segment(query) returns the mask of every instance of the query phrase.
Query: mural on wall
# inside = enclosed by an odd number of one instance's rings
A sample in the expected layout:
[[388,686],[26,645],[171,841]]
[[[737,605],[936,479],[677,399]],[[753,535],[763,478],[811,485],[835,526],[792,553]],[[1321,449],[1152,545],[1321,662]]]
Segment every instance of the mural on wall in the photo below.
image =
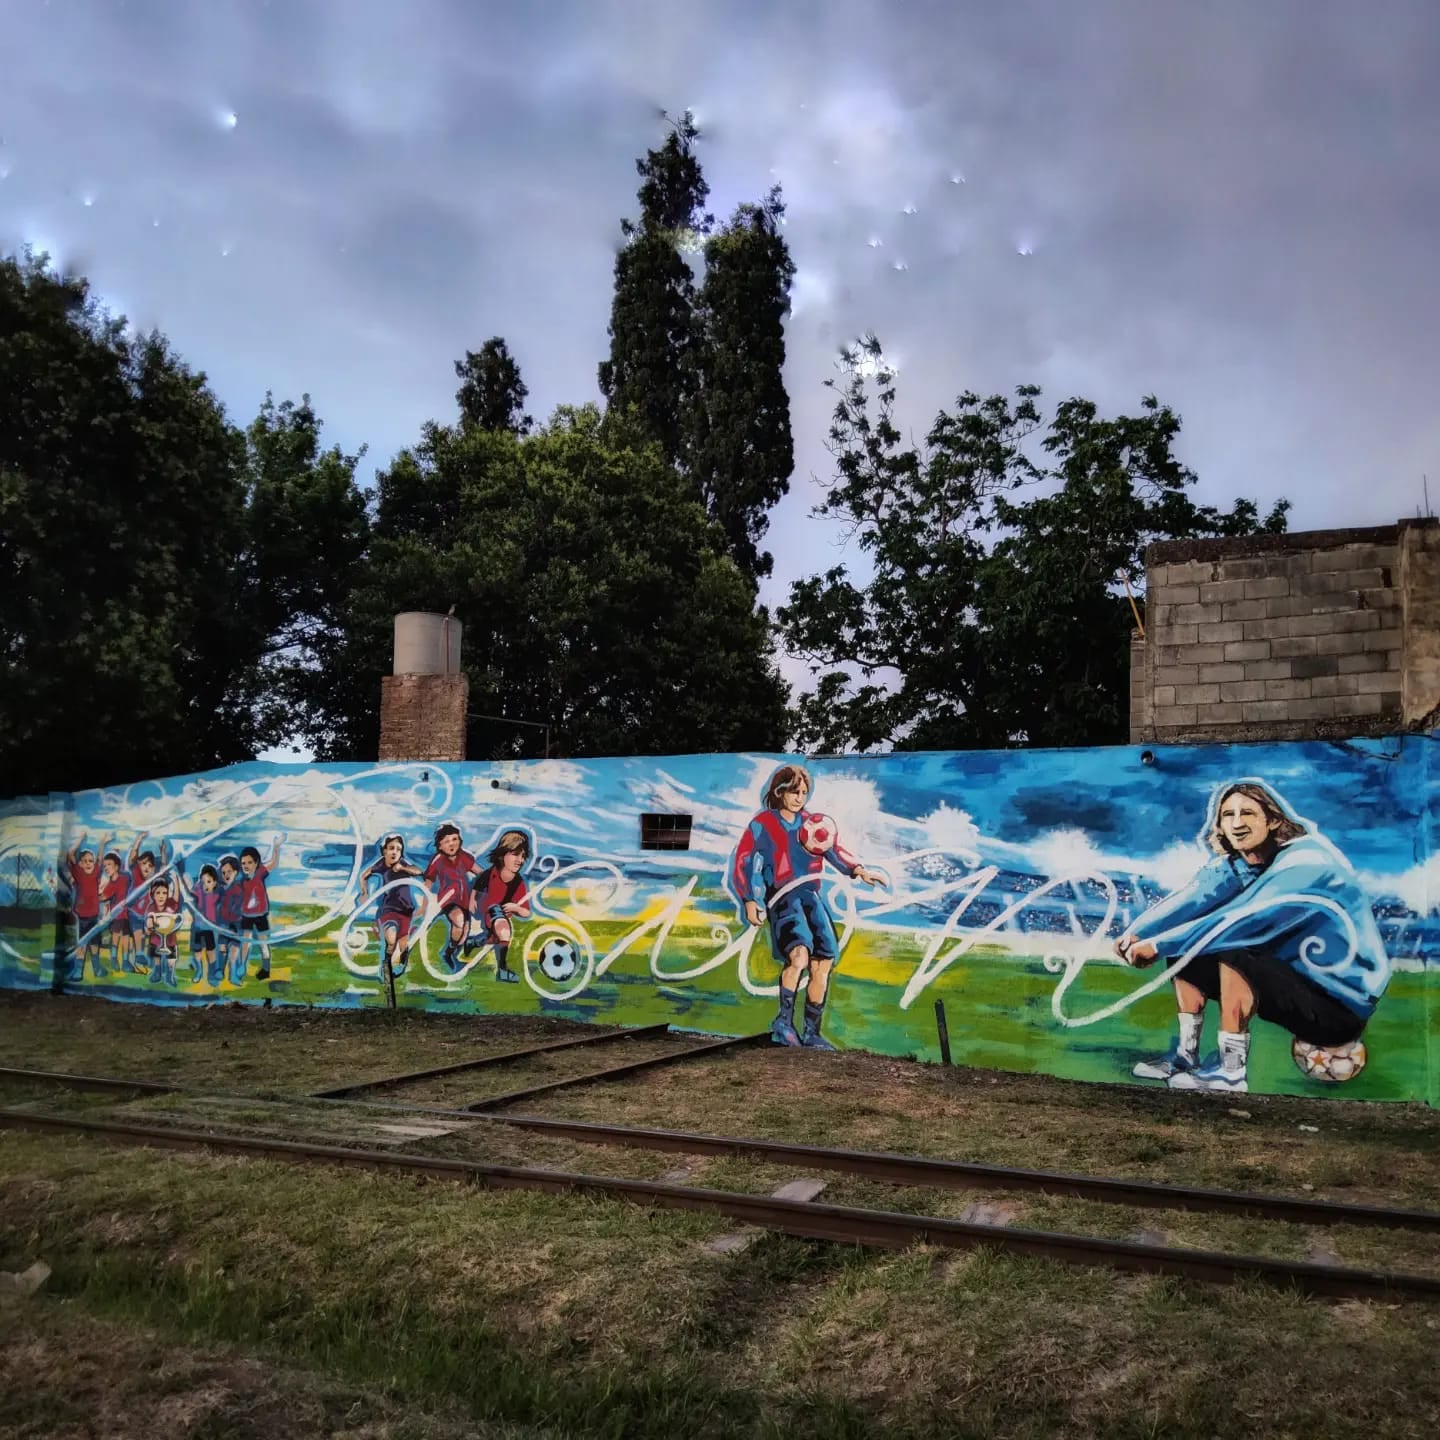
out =
[[[836,759],[746,755],[459,765],[249,766],[115,790],[0,802],[0,984],[159,1002],[264,1001],[537,1014],[769,1037],[796,1050],[858,1049],[935,1059],[934,999],[943,1000],[958,1063],[1222,1093],[1263,1091],[1437,1100],[1436,1020],[1440,1012],[1428,738],[1349,743],[1159,749],[1147,765],[1138,750],[977,752]],[[663,842],[644,841],[643,815],[673,826]]]

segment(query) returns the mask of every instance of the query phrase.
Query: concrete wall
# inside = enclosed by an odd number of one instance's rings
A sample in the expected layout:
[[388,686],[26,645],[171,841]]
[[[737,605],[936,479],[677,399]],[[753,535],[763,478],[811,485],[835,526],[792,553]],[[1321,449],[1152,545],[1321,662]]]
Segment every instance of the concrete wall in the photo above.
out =
[[1146,634],[1132,636],[1131,741],[1246,741],[1353,737],[1432,728],[1440,701],[1440,521],[1426,520],[1378,528],[1158,543],[1147,552]]
[[[817,1031],[830,1045],[935,1060],[935,1000],[943,1000],[957,1063],[1106,1081],[1132,1081],[1135,1063],[1166,1051],[1177,1026],[1169,975],[1230,945],[1272,966],[1280,984],[1338,986],[1354,1000],[1359,1043],[1255,1021],[1247,1081],[1255,1091],[1437,1101],[1438,984],[1435,742],[1405,735],[1346,744],[1190,745],[825,758],[748,754],[456,764],[237,766],[208,774],[0,805],[0,987],[55,988],[121,1001],[386,1007],[385,957],[397,972],[396,1004],[452,1012],[535,1014],[738,1035],[767,1032],[785,1007],[778,954],[800,943],[837,954]],[[1217,837],[1237,781],[1266,792],[1291,825],[1247,873]],[[776,774],[808,762],[811,784],[788,842],[776,836]],[[688,849],[646,849],[642,816],[684,817]],[[1130,934],[1157,945],[1136,970],[1120,962],[1115,942]],[[490,923],[496,885],[515,908],[503,934]],[[1205,1011],[1204,1051],[1214,1049],[1218,1014]],[[743,887],[760,885],[759,912],[747,912]],[[799,886],[819,905],[785,899]],[[764,877],[796,875],[785,892]]]

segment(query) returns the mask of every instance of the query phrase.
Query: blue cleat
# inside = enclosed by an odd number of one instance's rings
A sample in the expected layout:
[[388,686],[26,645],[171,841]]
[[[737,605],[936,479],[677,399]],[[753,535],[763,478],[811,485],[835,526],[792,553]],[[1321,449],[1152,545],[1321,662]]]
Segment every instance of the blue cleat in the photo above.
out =
[[781,1018],[777,1017],[770,1026],[770,1034],[774,1044],[789,1047],[800,1047],[801,1039],[793,1024]]

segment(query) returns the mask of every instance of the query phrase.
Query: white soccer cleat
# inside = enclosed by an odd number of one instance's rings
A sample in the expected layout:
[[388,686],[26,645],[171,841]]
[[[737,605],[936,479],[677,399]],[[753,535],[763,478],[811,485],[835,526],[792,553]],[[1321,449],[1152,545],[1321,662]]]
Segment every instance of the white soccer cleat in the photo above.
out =
[[1132,1068],[1132,1076],[1136,1078],[1156,1080],[1169,1080],[1177,1074],[1192,1070],[1196,1067],[1197,1061],[1177,1047],[1173,1047],[1165,1055],[1152,1060],[1141,1061]]
[[1226,1069],[1218,1056],[1211,1056],[1204,1064],[1172,1075],[1168,1080],[1169,1089],[1229,1093],[1248,1093],[1248,1083],[1245,1068]]

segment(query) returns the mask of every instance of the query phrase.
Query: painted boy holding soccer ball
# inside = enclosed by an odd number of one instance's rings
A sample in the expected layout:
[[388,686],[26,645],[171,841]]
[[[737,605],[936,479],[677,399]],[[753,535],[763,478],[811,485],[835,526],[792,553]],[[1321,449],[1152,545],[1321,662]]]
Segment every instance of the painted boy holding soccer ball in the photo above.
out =
[[[1327,1080],[1350,1079],[1366,1062],[1362,1033],[1388,983],[1391,967],[1368,901],[1348,860],[1328,841],[1290,814],[1266,785],[1246,779],[1219,790],[1204,837],[1214,856],[1190,883],[1144,913],[1115,947],[1120,957],[1135,967],[1188,959],[1173,980],[1179,1014],[1177,1042],[1166,1055],[1134,1065],[1136,1078],[1165,1080],[1171,1089],[1246,1092],[1251,1021],[1257,1015],[1293,1035],[1292,1055],[1305,1074]],[[1199,1044],[1207,1004],[1213,1000],[1220,1010],[1216,1053],[1201,1062]]]
[[[734,854],[730,876],[733,892],[750,926],[769,924],[772,947],[781,969],[779,1010],[769,1032],[776,1044],[823,1050],[836,1048],[820,1034],[832,967],[838,958],[839,944],[833,916],[820,890],[821,874],[827,861],[844,875],[870,886],[885,885],[883,878],[867,869],[840,847],[834,821],[804,809],[813,788],[810,774],[802,765],[783,765],[773,773],[765,792],[765,808],[752,819]],[[808,970],[802,1030],[797,1031],[793,1014],[801,981]]]

